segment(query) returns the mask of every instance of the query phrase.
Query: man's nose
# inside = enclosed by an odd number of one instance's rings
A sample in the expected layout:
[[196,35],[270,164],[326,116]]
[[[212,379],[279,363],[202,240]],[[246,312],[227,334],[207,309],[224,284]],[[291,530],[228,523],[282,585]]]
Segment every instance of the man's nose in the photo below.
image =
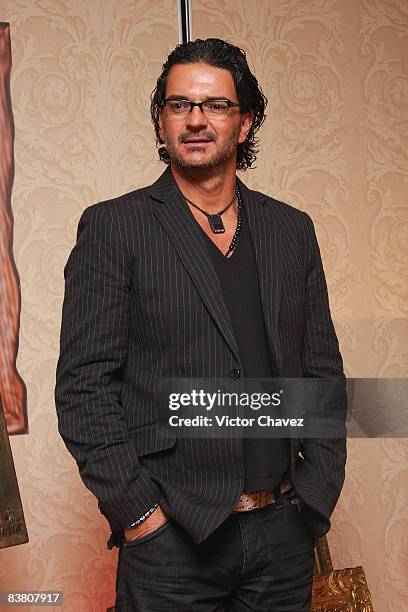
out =
[[201,129],[206,126],[208,122],[206,115],[202,112],[198,106],[195,106],[188,114],[186,117],[186,126],[191,127],[195,129]]

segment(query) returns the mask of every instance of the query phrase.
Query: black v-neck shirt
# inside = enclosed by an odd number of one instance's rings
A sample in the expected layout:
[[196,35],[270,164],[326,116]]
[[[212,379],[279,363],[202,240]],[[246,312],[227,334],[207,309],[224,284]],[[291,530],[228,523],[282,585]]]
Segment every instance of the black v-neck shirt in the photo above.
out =
[[[209,254],[220,282],[225,302],[230,315],[232,327],[239,352],[244,378],[272,378],[273,374],[261,301],[258,273],[252,240],[243,203],[242,208],[242,227],[236,246],[228,259],[206,234],[201,230],[205,238]],[[267,489],[272,489],[278,486],[289,466],[290,448],[288,439],[244,438],[244,456],[245,476],[243,492]]]

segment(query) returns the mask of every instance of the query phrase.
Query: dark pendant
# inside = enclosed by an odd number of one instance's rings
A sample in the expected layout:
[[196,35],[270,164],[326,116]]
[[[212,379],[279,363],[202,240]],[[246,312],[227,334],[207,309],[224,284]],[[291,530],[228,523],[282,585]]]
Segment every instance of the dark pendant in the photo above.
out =
[[223,224],[221,216],[219,214],[215,214],[213,215],[209,215],[208,218],[209,223],[212,230],[216,234],[225,232],[225,228]]

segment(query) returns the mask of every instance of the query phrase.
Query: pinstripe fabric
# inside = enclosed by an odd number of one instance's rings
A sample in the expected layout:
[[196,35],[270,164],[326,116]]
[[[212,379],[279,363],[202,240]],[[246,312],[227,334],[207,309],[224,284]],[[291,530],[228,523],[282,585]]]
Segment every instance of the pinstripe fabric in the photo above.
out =
[[[232,369],[242,369],[228,311],[201,232],[168,168],[153,186],[86,208],[79,223],[77,241],[65,268],[66,285],[61,330],[61,350],[57,371],[56,402],[60,433],[78,465],[83,482],[98,498],[99,506],[114,532],[125,527],[156,501],[189,532],[196,543],[202,541],[227,517],[241,492],[244,473],[241,441],[237,439],[180,439],[158,436],[159,424],[157,391],[159,378],[229,377]],[[249,227],[254,240],[267,333],[276,375],[287,377],[318,376],[342,376],[342,363],[330,315],[325,281],[313,225],[307,214],[249,189],[239,182],[248,213]],[[329,518],[339,495],[344,478],[345,440],[292,440],[292,476],[297,489],[310,507],[310,521],[316,534],[324,533],[330,526]]]

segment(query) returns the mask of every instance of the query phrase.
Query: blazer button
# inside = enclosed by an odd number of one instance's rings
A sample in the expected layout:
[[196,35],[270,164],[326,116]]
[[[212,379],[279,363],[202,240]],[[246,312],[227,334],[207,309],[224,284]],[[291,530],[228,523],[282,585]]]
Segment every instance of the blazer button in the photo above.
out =
[[240,370],[237,368],[233,368],[230,372],[230,377],[236,379],[240,377]]

